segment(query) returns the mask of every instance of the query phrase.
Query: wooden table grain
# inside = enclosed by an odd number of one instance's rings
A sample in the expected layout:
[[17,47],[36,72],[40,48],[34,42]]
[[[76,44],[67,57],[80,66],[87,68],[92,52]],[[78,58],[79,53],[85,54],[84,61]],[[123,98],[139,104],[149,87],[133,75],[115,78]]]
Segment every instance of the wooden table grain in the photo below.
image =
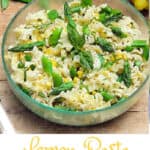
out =
[[[1,57],[0,60],[0,97],[2,100],[2,104],[8,115],[12,123],[12,124],[16,131],[16,133],[148,133],[148,87],[140,101],[132,108],[122,115],[108,122],[101,124],[93,126],[87,127],[72,127],[60,125],[50,122],[47,121],[37,116],[24,107],[12,92],[10,89],[5,76],[3,72],[2,63]],[[2,13],[1,11],[0,13],[0,42],[1,40],[4,32],[8,23],[12,17],[24,4],[17,2],[12,1],[14,2],[10,2],[10,5],[8,9]]]

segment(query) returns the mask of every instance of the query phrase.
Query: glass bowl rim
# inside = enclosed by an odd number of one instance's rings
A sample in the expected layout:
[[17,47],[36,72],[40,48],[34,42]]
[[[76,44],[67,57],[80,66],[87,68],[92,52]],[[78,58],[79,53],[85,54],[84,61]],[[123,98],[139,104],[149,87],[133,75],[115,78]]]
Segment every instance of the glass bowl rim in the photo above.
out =
[[[11,77],[10,73],[5,61],[4,51],[5,43],[9,29],[14,22],[17,17],[28,7],[37,0],[33,0],[33,1],[27,4],[18,11],[17,12],[10,21],[7,26],[3,36],[2,43],[2,55],[1,53],[3,67],[5,74],[7,78],[7,79],[14,88],[15,86],[15,91],[25,99],[21,101],[28,101],[43,109],[50,111],[54,111],[55,112],[67,114],[74,115],[84,115],[99,112],[101,112],[114,109],[114,108],[118,107],[131,99],[142,89],[148,80],[149,78],[149,73],[146,78],[137,90],[134,91],[129,97],[122,100],[113,105],[106,107],[94,110],[84,111],[71,111],[57,108],[49,106],[46,104],[44,104],[29,96],[21,90],[17,84],[14,81]],[[135,8],[126,0],[119,0],[123,3],[129,7],[136,13],[138,14],[138,15],[143,21],[146,26],[148,26],[148,24],[146,20],[142,14]]]

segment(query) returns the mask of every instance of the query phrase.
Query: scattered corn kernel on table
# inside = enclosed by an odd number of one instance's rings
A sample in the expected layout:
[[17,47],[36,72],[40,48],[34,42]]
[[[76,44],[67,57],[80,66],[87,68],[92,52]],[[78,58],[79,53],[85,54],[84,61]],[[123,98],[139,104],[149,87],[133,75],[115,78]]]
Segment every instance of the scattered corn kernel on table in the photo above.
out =
[[[144,94],[140,99],[138,103],[124,114],[117,118],[105,123],[93,126],[87,127],[71,127],[59,125],[51,122],[49,122],[35,115],[23,106],[15,96],[10,89],[5,76],[3,72],[2,63],[0,57],[0,97],[2,100],[2,104],[7,113],[7,114],[10,119],[12,124],[15,129],[16,133],[148,133],[148,122],[149,124],[148,115],[148,87]],[[0,11],[0,41],[1,41],[4,31],[10,19],[24,4],[17,2],[12,1],[14,2],[10,2],[10,6],[9,7],[6,11],[2,13]]]

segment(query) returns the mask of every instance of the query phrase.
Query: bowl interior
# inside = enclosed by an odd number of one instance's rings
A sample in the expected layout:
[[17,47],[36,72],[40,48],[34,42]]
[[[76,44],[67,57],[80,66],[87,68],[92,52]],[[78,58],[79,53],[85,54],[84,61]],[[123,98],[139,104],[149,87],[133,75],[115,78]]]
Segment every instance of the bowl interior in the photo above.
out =
[[[36,0],[31,3],[27,5],[16,14],[9,24],[6,31],[4,35],[2,46],[2,57],[4,68],[6,75],[9,80],[12,80],[10,74],[11,74],[11,71],[9,63],[5,59],[5,54],[7,53],[7,49],[9,45],[13,44],[15,41],[15,33],[13,32],[14,28],[15,28],[21,24],[23,24],[25,21],[25,17],[26,17],[28,13],[33,13],[39,10],[43,9],[39,3],[40,0]],[[115,0],[115,2],[111,0],[94,0],[95,4],[98,5],[99,5],[103,3],[107,3],[112,7],[118,9],[122,11],[124,15],[130,16],[136,21],[139,26],[141,31],[142,31],[142,39],[148,40],[149,36],[148,32],[148,28],[146,22],[140,13],[133,8],[126,0]],[[49,9],[58,9],[63,8],[63,3],[64,5],[65,0],[49,0]],[[30,101],[35,101],[38,105],[38,102],[37,102],[31,98],[27,98],[32,100]],[[12,81],[11,84],[14,84],[14,86],[18,86]],[[21,94],[21,89],[17,88],[18,91],[19,89]],[[44,104],[40,104],[41,107]],[[145,83],[146,82],[142,83],[145,84]],[[117,106],[116,103],[115,105]],[[54,107],[53,109],[55,109]]]

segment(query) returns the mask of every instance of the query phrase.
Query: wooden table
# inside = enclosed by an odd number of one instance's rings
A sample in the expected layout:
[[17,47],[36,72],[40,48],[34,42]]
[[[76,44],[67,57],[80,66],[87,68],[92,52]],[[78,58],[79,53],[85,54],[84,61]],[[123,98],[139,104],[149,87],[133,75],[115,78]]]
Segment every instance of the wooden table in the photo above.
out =
[[[6,78],[3,72],[2,64],[1,61],[1,57],[0,59],[0,97],[2,100],[2,104],[6,111],[17,133],[148,133],[148,89],[147,92],[146,90],[144,95],[138,103],[124,114],[117,118],[106,123],[101,124],[99,125],[88,127],[71,127],[59,125],[47,121],[35,115],[24,107],[14,95],[10,89],[6,80]],[[10,19],[24,4],[16,2],[11,2],[9,7],[5,12],[1,13],[0,14],[0,36],[2,39],[2,36],[7,25],[10,20]]]

